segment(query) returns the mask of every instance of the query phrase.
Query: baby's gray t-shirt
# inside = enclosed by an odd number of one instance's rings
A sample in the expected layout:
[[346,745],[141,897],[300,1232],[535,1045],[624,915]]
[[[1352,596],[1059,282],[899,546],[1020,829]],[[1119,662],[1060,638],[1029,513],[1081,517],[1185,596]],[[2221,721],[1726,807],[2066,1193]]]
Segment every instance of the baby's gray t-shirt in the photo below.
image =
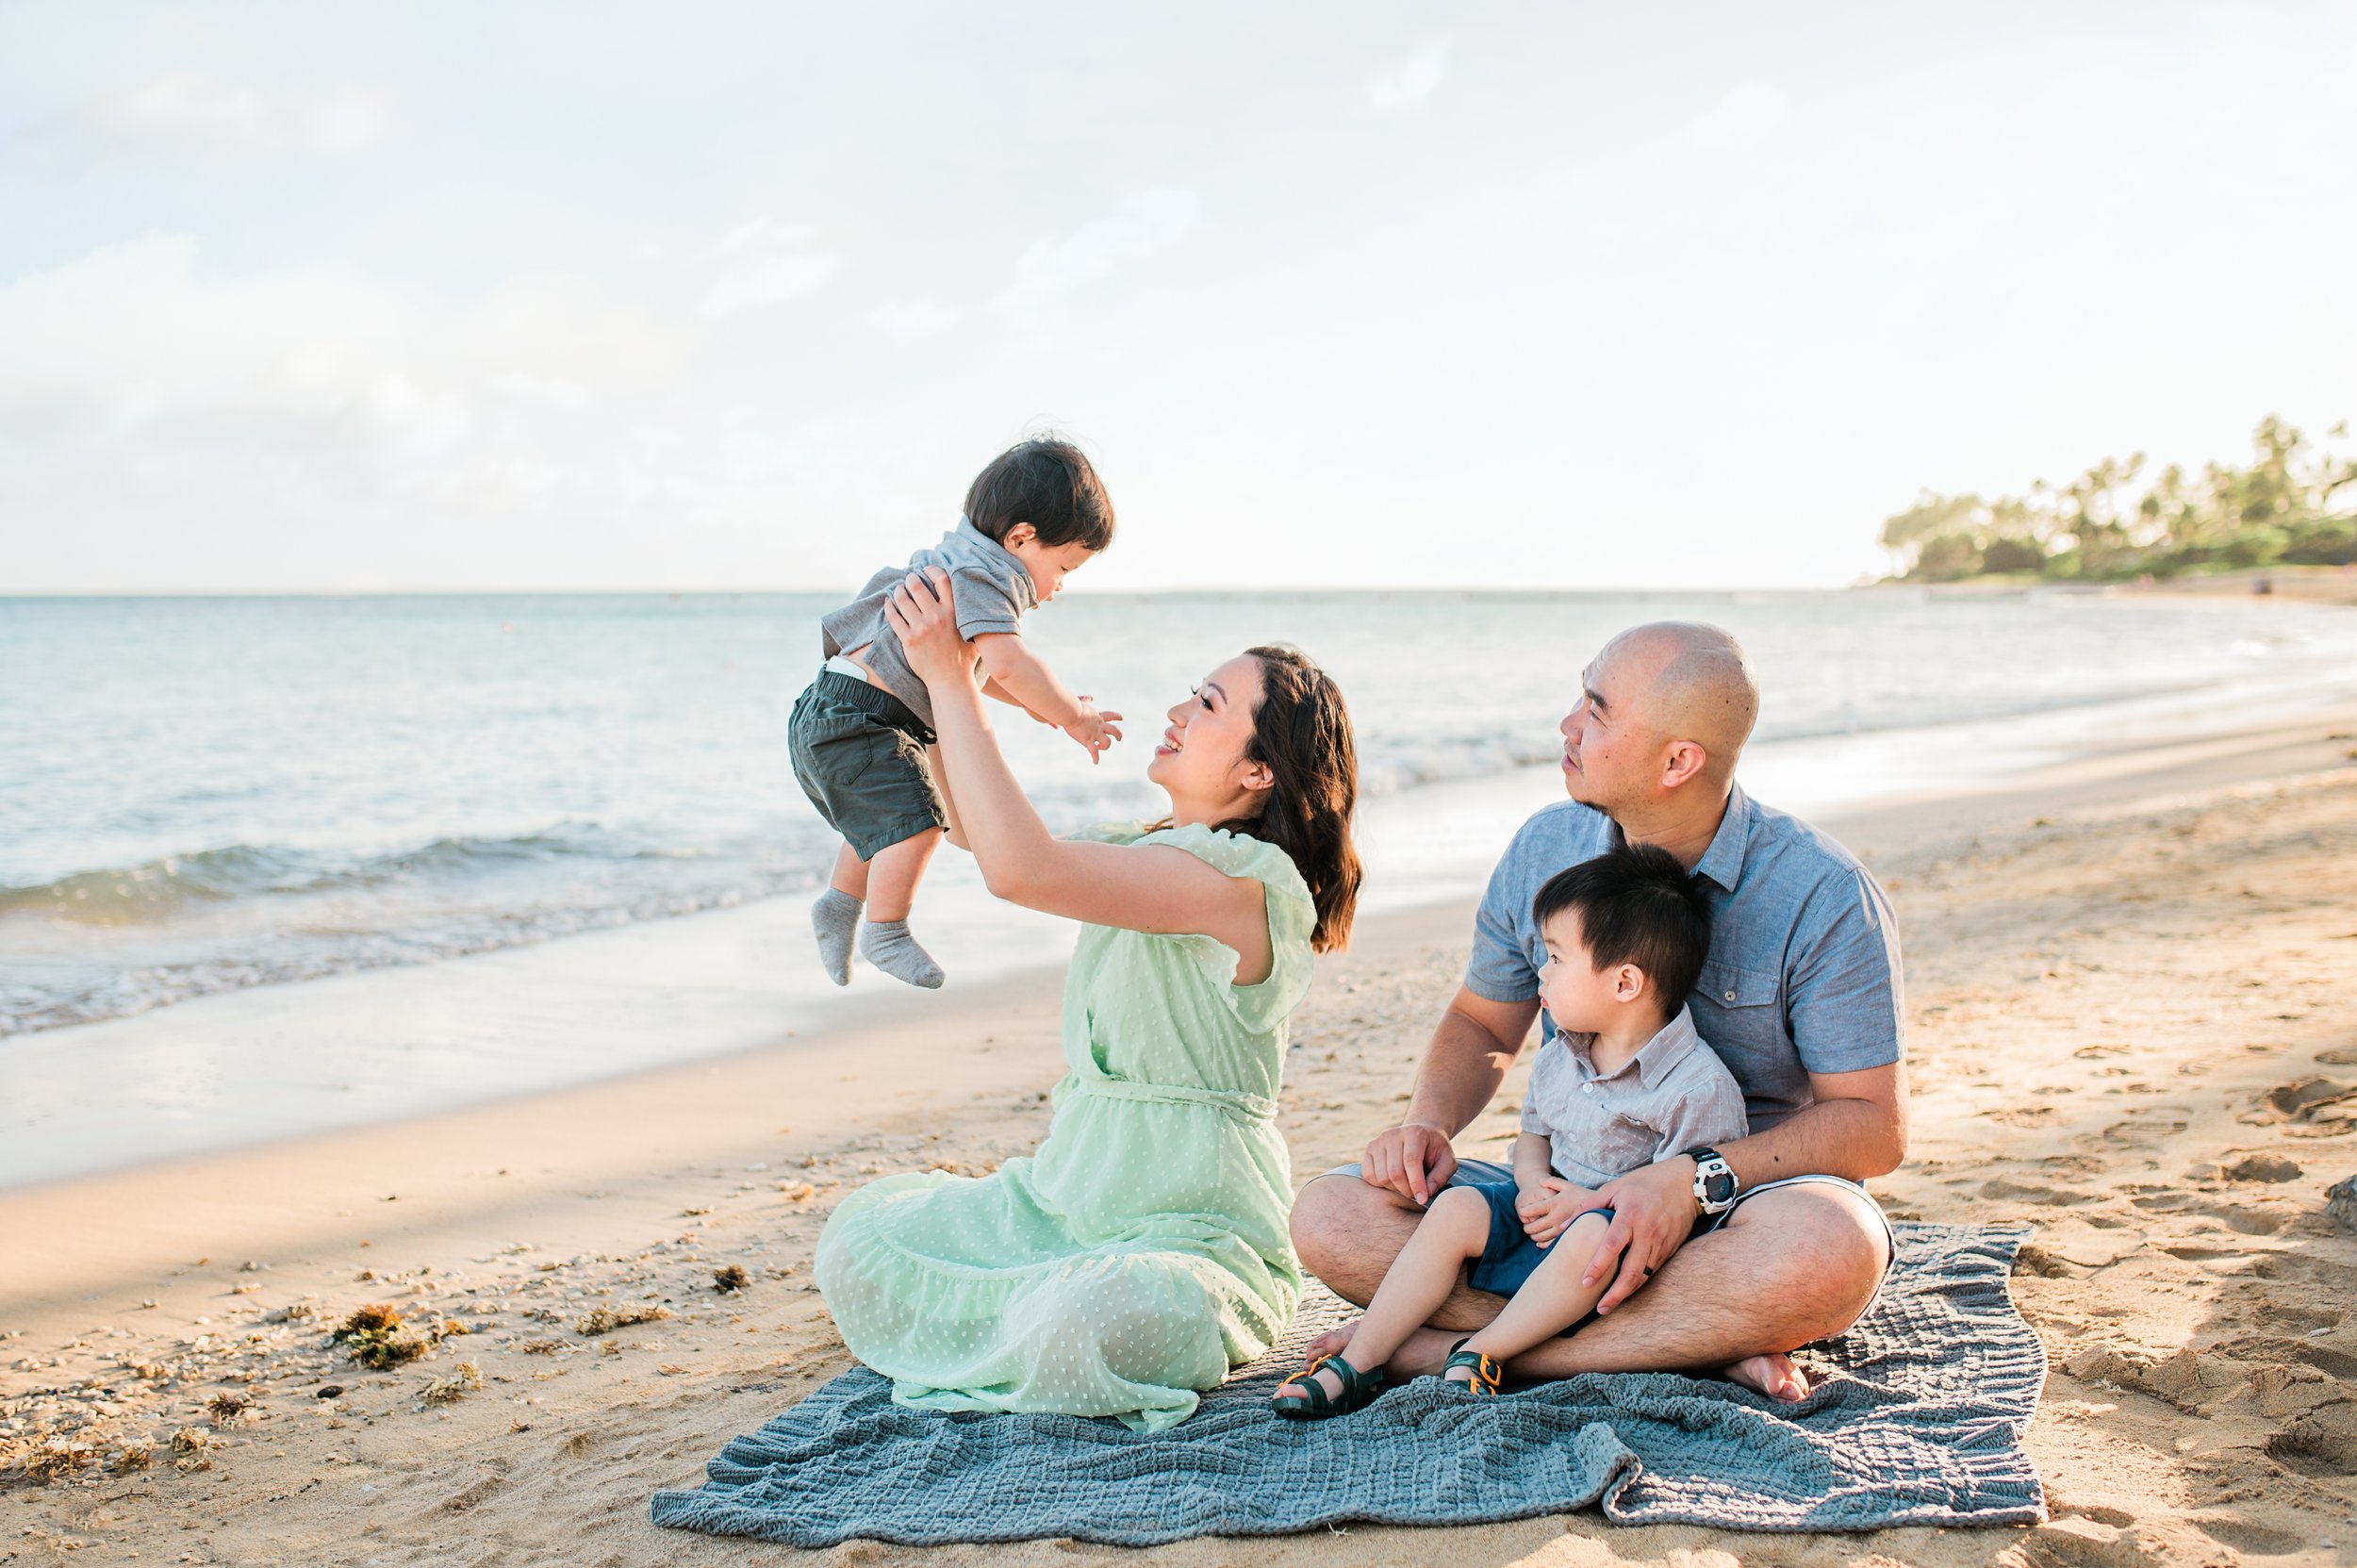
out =
[[1742,1138],[1748,1131],[1743,1093],[1728,1069],[1695,1030],[1691,1010],[1685,1009],[1614,1073],[1599,1075],[1590,1053],[1593,1035],[1551,1033],[1535,1063],[1524,1102],[1520,1131],[1549,1137],[1553,1172],[1591,1191],[1662,1158]]
[[862,650],[863,662],[884,688],[905,704],[931,729],[934,717],[924,683],[913,672],[885,610],[891,594],[910,572],[938,567],[949,575],[962,636],[1019,632],[1021,616],[1038,604],[1036,586],[1022,561],[963,517],[936,546],[915,553],[905,567],[882,569],[873,575],[851,602],[821,618],[822,658]]

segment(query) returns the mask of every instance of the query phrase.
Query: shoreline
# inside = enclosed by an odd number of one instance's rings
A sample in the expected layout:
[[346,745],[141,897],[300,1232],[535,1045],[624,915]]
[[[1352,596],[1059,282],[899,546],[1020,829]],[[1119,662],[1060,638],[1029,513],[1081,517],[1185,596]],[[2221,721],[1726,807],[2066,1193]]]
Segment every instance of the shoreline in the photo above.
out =
[[[273,1132],[420,1112],[457,1096],[507,1094],[746,1042],[741,1030],[692,1046],[575,1032],[536,1079],[496,1040],[475,1061],[368,1074],[371,1040],[344,1042],[335,1015],[413,1009],[407,989],[470,991],[453,976],[485,956],[540,948],[603,957],[513,963],[515,983],[550,987],[552,1013],[602,982],[601,965],[644,969],[638,941],[708,993],[765,991],[785,1028],[834,1012],[832,988],[806,973],[791,919],[745,913],[822,881],[834,846],[782,776],[783,753],[757,735],[783,691],[766,673],[800,611],[679,616],[658,606],[585,615],[521,604],[450,615],[387,614],[353,630],[318,606],[260,619],[272,636],[413,655],[453,709],[428,730],[473,758],[484,804],[362,780],[410,766],[400,749],[365,723],[319,751],[320,788],[288,789],[251,759],[307,743],[292,734],[238,740],[184,803],[112,709],[88,715],[91,747],[129,749],[111,795],[159,799],[150,825],[78,829],[64,766],[36,766],[15,782],[40,832],[19,846],[0,898],[0,1076],[39,1078],[19,1118],[0,1102],[0,1179],[105,1163],[88,1150],[111,1133],[137,1151],[189,1152],[233,1139],[232,1116]],[[1749,624],[1784,690],[1746,754],[1746,778],[1762,797],[1819,817],[1861,799],[1966,785],[2143,730],[2165,734],[2357,693],[2357,622],[2332,607],[2256,612],[2217,603],[1960,605],[1925,612],[1923,595],[1802,595],[1806,610],[1763,608],[1740,593],[1654,610]],[[1558,792],[1550,764],[1560,693],[1530,660],[1489,695],[1450,694],[1329,595],[1298,596],[1294,621],[1364,676],[1387,718],[1362,736],[1371,898],[1393,905],[1471,891],[1520,818]],[[726,751],[729,783],[710,803],[658,754],[632,766],[611,751],[572,794],[549,791],[536,762],[584,741],[577,715],[514,725],[455,686],[452,659],[482,658],[536,688],[564,679],[566,649],[635,636],[667,660],[718,659],[724,681],[682,734]],[[1007,731],[1010,756],[1062,830],[1145,809],[1150,791],[1126,768],[1080,770],[1059,735]],[[964,943],[943,921],[995,933],[1001,921],[961,856],[944,856],[928,886],[924,937],[947,941],[953,984],[1013,963],[1053,963],[1057,946]],[[1062,628],[1130,694],[1179,681],[1129,611],[1102,606]],[[256,1062],[246,1042],[288,1018],[285,1003],[215,1005],[216,997],[324,986],[340,999],[310,1032],[333,1048]],[[1577,664],[1633,598],[1522,595],[1546,613],[1554,656]],[[124,644],[160,652],[137,619],[63,616],[51,631],[95,669]],[[1481,627],[1494,618],[1427,593],[1400,613],[1426,632]],[[173,636],[224,649],[257,632],[243,615],[193,615]],[[733,978],[672,936],[629,936],[680,919],[744,959]],[[82,1130],[70,1114],[95,1087],[127,1086],[132,1101],[109,1123]],[[208,1080],[170,1048],[202,1019],[223,1073]],[[300,1109],[277,1101],[348,1063],[363,1069],[348,1092],[321,1086]],[[195,715],[187,743],[236,739]],[[89,1052],[120,1061],[77,1076],[64,1059]],[[345,982],[381,969],[408,977],[373,989]],[[1269,617],[1232,605],[1213,618],[1237,626]],[[35,728],[63,729],[35,692]],[[36,1151],[34,1114],[60,1136]],[[159,1013],[183,1016],[168,1030],[132,1024]],[[223,692],[230,715],[255,701]]]
[[[565,1092],[574,1087],[770,1049],[791,1049],[848,1031],[954,1018],[1013,978],[1059,974],[1072,941],[1067,923],[991,900],[970,859],[948,856],[929,880],[925,936],[953,978],[938,994],[901,987],[863,967],[848,990],[827,983],[810,962],[804,899],[791,894],[433,962],[223,991],[119,1017],[0,1038],[0,1065],[12,1086],[0,1104],[0,1191]],[[1937,801],[1968,801],[2033,786],[2066,767],[2140,767],[2153,751],[2186,743],[2232,750],[2254,721],[2296,724],[2357,698],[2357,670],[2343,686],[2222,685],[1914,728],[1805,736],[1755,743],[1742,780],[1758,798],[1837,831],[1852,819]],[[1477,895],[1501,847],[1530,813],[1561,798],[1558,769],[1541,765],[1374,797],[1361,813],[1360,840],[1370,872],[1364,916],[1465,902]]]
[[[972,1174],[1037,1145],[1060,1066],[1056,988],[1028,976],[967,989],[954,1014],[871,1020],[807,1040],[462,1110],[0,1193],[0,1233],[12,1241],[1,1303],[0,1444],[46,1428],[121,1442],[200,1429],[204,1469],[93,1485],[0,1478],[32,1535],[203,1561],[439,1562],[472,1545],[617,1563],[775,1561],[778,1548],[657,1533],[645,1519],[649,1491],[688,1483],[719,1444],[850,1364],[808,1279],[809,1249],[833,1200],[879,1173],[933,1165]],[[1906,938],[1917,1137],[1908,1164],[1875,1189],[1894,1216],[2038,1226],[2013,1287],[2056,1367],[2030,1442],[2057,1518],[2036,1530],[1887,1530],[1868,1538],[1738,1536],[1680,1527],[1618,1530],[1585,1513],[1437,1534],[1403,1528],[1157,1548],[1177,1563],[1419,1562],[1461,1553],[1566,1563],[1680,1562],[1732,1550],[1745,1562],[2001,1566],[2034,1536],[2032,1560],[2222,1563],[2220,1543],[2293,1553],[2357,1507],[2333,1380],[2357,1368],[2357,1328],[2344,1304],[2357,1243],[2324,1221],[2319,1190],[2357,1151],[2327,1141],[2357,1129],[2305,1085],[2352,1077],[2346,1016],[2357,1000],[2343,886],[2357,859],[2357,703],[2306,718],[2085,759],[1974,795],[1890,803],[1840,819],[1838,834],[1890,886]],[[1296,1182],[1348,1157],[1396,1105],[1461,966],[1470,905],[1461,900],[1369,917],[1349,951],[1326,959],[1294,1032],[1281,1110]],[[375,1376],[333,1358],[319,1328],[374,1300],[471,1328],[416,1365]],[[670,1318],[598,1340],[569,1328],[591,1306],[662,1299]],[[1070,1561],[1070,1543],[946,1549],[957,1562]],[[420,1392],[464,1359],[481,1369],[483,1389],[433,1408]],[[1515,1116],[1495,1109],[1458,1140],[1464,1153],[1511,1135]],[[722,1296],[714,1269],[733,1262],[750,1284]],[[223,1392],[254,1402],[231,1416],[205,1413]],[[865,1546],[861,1561],[902,1562],[899,1548]]]
[[2034,592],[2130,599],[2205,599],[2249,603],[2266,602],[2313,605],[2357,606],[2357,568],[2295,564],[2272,567],[2242,568],[2163,579],[2088,582],[2021,575],[1976,577],[1938,583],[1888,580],[1861,585],[1855,592],[1910,588],[1938,600],[2016,596]]
[[[62,1244],[29,1265],[18,1259],[0,1289],[0,1331],[18,1327],[27,1307],[63,1308],[62,1282],[108,1265],[125,1280],[169,1266],[199,1213],[228,1220],[248,1200],[275,1227],[291,1214],[323,1234],[337,1221],[382,1213],[376,1228],[393,1236],[436,1231],[552,1197],[564,1184],[610,1197],[627,1183],[716,1175],[758,1162],[776,1170],[862,1134],[898,1130],[981,1095],[1043,1093],[1063,1072],[1056,1047],[1063,957],[995,974],[958,992],[852,991],[815,1028],[771,1031],[706,1054],[563,1085],[528,1089],[424,1114],[295,1131],[251,1142],[0,1187],[0,1233],[47,1231]],[[2206,737],[2124,747],[2032,772],[1998,787],[1892,797],[1814,820],[1871,867],[1927,841],[2033,809],[2076,809],[2139,796],[2216,789],[2331,764],[2336,747],[2357,759],[2357,704]],[[1360,916],[1348,951],[1321,961],[1321,972],[1395,969],[1409,953],[1464,942],[1476,899],[1459,895]],[[972,1036],[948,1076],[898,1084],[885,1103],[854,1087],[877,1056],[927,1038]],[[642,1146],[624,1165],[590,1149],[633,1122],[693,1129],[702,1100],[715,1102],[697,1133]],[[235,1225],[200,1251],[245,1255],[260,1241]],[[471,1178],[524,1170],[510,1191],[476,1192]],[[587,999],[582,1015],[618,1028],[612,997]],[[646,1005],[675,1006],[691,982],[667,982]],[[156,1186],[182,1195],[186,1214],[155,1209]],[[376,1017],[379,1031],[414,1027],[413,1019]],[[507,977],[494,974],[470,992],[495,990]],[[288,997],[338,983],[276,989]],[[410,1203],[396,1213],[362,1204]],[[381,1005],[383,997],[358,996],[354,1006]],[[338,978],[365,982],[399,970]],[[1030,1053],[997,1039],[1031,1041]]]

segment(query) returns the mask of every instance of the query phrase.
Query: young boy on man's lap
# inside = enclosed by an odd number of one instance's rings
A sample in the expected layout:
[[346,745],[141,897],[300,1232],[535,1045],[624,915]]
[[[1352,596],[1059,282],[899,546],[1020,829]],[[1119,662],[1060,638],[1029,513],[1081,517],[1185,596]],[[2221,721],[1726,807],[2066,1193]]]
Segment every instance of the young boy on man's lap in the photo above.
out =
[[1534,1065],[1513,1155],[1513,1183],[1453,1185],[1436,1197],[1343,1347],[1281,1384],[1274,1400],[1279,1414],[1310,1420],[1360,1409],[1381,1392],[1383,1364],[1454,1291],[1461,1273],[1473,1288],[1510,1297],[1496,1320],[1459,1344],[1442,1376],[1494,1395],[1505,1360],[1586,1321],[1607,1284],[1579,1282],[1612,1216],[1592,1202],[1592,1192],[1634,1168],[1745,1136],[1744,1097],[1730,1073],[1696,1033],[1686,1003],[1708,950],[1708,907],[1675,857],[1654,846],[1624,846],[1558,874],[1539,891],[1534,911],[1549,952],[1540,988],[1553,1029]]

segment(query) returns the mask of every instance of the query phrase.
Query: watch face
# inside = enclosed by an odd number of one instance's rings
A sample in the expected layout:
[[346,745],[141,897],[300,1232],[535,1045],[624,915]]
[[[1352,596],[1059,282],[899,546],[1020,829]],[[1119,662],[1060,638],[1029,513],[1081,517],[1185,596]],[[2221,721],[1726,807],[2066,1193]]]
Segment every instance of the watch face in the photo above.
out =
[[1731,1172],[1717,1172],[1708,1177],[1706,1184],[1706,1201],[1713,1204],[1724,1204],[1733,1197],[1737,1183]]

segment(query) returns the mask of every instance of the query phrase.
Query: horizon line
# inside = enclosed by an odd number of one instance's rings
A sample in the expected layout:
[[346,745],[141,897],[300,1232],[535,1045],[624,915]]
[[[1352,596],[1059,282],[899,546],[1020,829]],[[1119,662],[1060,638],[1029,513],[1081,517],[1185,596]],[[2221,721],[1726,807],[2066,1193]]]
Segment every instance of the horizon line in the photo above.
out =
[[[130,589],[0,589],[0,602],[23,600],[375,599],[498,597],[660,597],[682,598],[820,596],[847,591],[839,586],[804,587],[616,586],[574,587],[476,587]],[[1465,583],[1279,585],[1248,588],[1209,584],[1112,588],[1072,588],[1058,598],[1113,599],[1189,595],[1244,596],[1294,593],[1372,594],[1479,593],[1790,594],[1845,592],[1888,586],[1920,588],[1922,585],[1862,579],[1846,584],[1777,586],[1639,584],[1592,585]]]

